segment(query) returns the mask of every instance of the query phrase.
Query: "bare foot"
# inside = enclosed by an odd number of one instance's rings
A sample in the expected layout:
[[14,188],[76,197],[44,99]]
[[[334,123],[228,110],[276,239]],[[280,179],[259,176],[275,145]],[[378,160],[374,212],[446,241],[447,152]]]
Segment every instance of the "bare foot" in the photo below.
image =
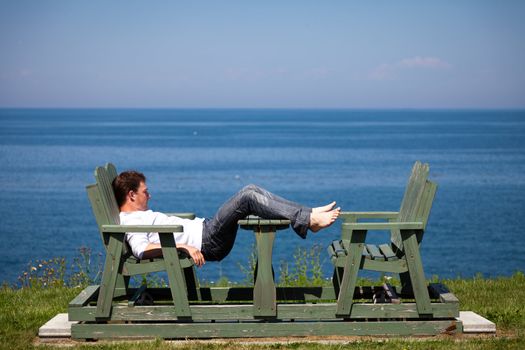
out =
[[312,213],[327,212],[331,210],[335,207],[336,203],[335,201],[334,201],[329,204],[324,206],[313,208],[312,209]]
[[327,227],[334,223],[338,217],[340,213],[340,207],[329,211],[321,212],[312,212],[310,216],[310,223],[309,227],[312,232],[317,232],[322,229]]

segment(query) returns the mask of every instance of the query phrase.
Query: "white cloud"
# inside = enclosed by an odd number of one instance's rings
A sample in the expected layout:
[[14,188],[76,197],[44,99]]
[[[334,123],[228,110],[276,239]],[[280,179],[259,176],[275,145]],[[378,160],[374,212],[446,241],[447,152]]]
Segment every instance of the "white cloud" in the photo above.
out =
[[433,57],[425,57],[415,56],[417,57],[406,58],[393,63],[381,64],[372,70],[369,75],[369,79],[376,80],[388,80],[397,78],[403,70],[416,69],[447,69],[451,67],[449,63],[439,58]]

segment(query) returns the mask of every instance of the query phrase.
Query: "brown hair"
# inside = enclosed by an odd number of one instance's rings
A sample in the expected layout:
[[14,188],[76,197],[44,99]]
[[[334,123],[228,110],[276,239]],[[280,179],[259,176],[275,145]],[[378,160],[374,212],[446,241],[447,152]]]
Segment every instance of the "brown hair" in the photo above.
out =
[[131,191],[137,191],[139,187],[141,182],[146,182],[146,177],[141,173],[137,171],[129,170],[131,171],[125,171],[121,173],[113,180],[112,185],[116,200],[119,207],[121,207],[125,202],[127,194]]

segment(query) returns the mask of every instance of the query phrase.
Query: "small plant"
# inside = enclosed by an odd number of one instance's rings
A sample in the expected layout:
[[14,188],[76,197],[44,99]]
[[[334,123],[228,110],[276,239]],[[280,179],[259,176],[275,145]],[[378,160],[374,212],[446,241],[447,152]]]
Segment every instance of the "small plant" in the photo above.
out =
[[252,243],[251,251],[250,255],[249,255],[247,264],[245,265],[239,264],[239,267],[241,271],[244,275],[245,277],[243,281],[242,280],[242,284],[249,285],[253,285],[255,280],[254,275],[257,262],[257,258],[256,245]]
[[66,258],[60,257],[44,260],[37,260],[29,263],[26,270],[18,278],[18,283],[21,288],[36,288],[59,287],[81,287],[98,283],[101,277],[102,269],[101,254],[98,254],[94,260],[91,249],[86,247],[79,248],[79,256],[74,258],[69,270],[67,268]]
[[73,264],[71,267],[71,273],[69,277],[69,286],[85,286],[91,284],[96,284],[100,282],[102,271],[102,254],[98,253],[93,260],[92,248],[82,247],[78,250],[80,256],[73,259]]
[[65,285],[64,277],[66,270],[66,262],[64,258],[55,258],[47,260],[38,260],[28,263],[27,270],[20,275],[18,279],[19,283],[22,288],[34,288],[57,287],[61,287]]
[[328,282],[324,278],[323,280],[322,267],[320,256],[322,249],[321,245],[315,245],[309,249],[305,249],[298,247],[293,255],[293,261],[292,266],[290,269],[288,262],[281,261],[279,275],[279,286],[320,286]]

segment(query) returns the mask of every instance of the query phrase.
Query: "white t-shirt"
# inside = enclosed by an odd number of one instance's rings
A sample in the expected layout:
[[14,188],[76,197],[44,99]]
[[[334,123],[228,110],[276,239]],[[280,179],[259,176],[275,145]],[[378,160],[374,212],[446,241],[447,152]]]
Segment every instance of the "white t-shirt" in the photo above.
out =
[[[146,211],[120,212],[120,221],[121,225],[183,225],[183,232],[175,232],[174,236],[176,244],[183,244],[191,246],[200,250],[202,245],[203,218],[196,218],[192,220],[173,216],[168,216],[159,212],[153,212],[151,209]],[[142,232],[138,233],[126,233],[126,239],[130,246],[134,256],[141,258],[148,244],[159,244],[160,240],[157,232]]]

